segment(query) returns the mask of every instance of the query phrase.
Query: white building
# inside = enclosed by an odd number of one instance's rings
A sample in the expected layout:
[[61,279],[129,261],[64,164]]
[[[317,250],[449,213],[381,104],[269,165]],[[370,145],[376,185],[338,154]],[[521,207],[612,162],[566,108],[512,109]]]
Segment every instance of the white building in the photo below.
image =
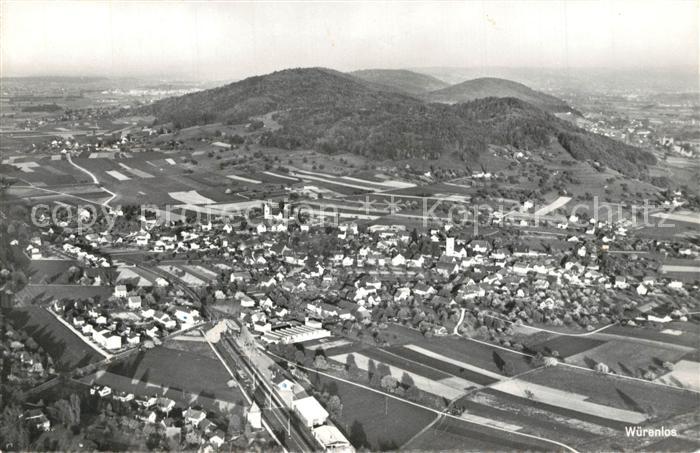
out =
[[140,296],[129,296],[127,304],[128,308],[132,309],[133,310],[140,309],[141,307],[142,301]]
[[321,425],[326,421],[329,415],[327,411],[322,406],[314,397],[310,396],[292,401],[292,408],[297,413],[304,424],[310,428]]
[[274,343],[291,344],[323,338],[330,337],[332,332],[324,329],[320,329],[309,326],[295,326],[287,328],[268,332],[261,338],[268,343]]
[[262,424],[261,411],[257,404],[254,401],[247,415],[247,420],[253,429],[262,429]]
[[114,296],[118,298],[123,298],[127,297],[128,291],[127,293],[127,289],[125,285],[117,285],[115,288],[114,292]]
[[122,339],[120,336],[114,335],[109,330],[105,329],[106,330],[97,331],[93,332],[92,339],[99,345],[105,349],[110,350],[114,350],[118,349],[122,347]]
[[338,453],[343,452],[351,453],[355,451],[352,445],[338,429],[335,426],[323,425],[313,429],[313,436],[323,447],[324,451],[329,451]]
[[455,252],[454,247],[455,243],[455,239],[452,237],[447,237],[446,240],[446,249],[445,254],[448,256],[454,256]]

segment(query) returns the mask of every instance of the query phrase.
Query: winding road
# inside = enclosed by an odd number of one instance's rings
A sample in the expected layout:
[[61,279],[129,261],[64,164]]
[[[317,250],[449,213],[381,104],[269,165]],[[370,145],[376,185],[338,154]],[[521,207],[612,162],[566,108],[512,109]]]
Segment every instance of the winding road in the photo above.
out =
[[460,308],[461,311],[459,320],[458,321],[453,331],[454,336],[455,335],[459,335],[458,330],[459,328],[462,324],[463,323],[466,311],[466,309],[464,308]]
[[102,190],[110,194],[110,198],[101,203],[104,207],[110,207],[109,204],[117,195],[113,192],[107,189],[101,185],[97,177],[91,172],[83,167],[80,166],[73,161],[70,154],[66,154],[68,162],[76,168],[90,176],[94,184],[98,186]]

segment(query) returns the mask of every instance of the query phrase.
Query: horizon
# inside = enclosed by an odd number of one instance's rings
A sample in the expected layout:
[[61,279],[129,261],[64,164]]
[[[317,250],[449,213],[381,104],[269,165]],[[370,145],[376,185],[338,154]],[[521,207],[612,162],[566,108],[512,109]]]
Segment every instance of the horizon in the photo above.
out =
[[614,67],[618,71],[668,71],[674,68],[697,73],[698,47],[691,45],[698,37],[697,2],[680,0],[671,2],[511,2],[349,3],[149,2],[28,2],[6,1],[2,3],[1,62],[2,77],[82,76],[154,78],[164,77],[204,82],[241,79],[294,67],[327,67],[343,72],[365,69],[408,69],[453,68],[487,71],[492,68],[580,71]]
[[[407,71],[426,75],[425,71],[445,70],[464,71],[480,71],[486,74],[490,71],[508,70],[513,71],[535,71],[552,72],[581,71],[590,73],[599,72],[607,73],[611,75],[616,74],[631,73],[639,71],[649,71],[659,74],[665,74],[672,73],[680,75],[697,75],[696,68],[688,65],[668,66],[661,67],[655,66],[643,66],[624,68],[618,68],[611,66],[577,67],[562,68],[558,67],[517,66],[491,66],[487,67],[469,66],[440,66],[396,67],[391,68],[385,67],[365,67],[347,70],[342,70],[331,66],[317,65],[315,66],[292,66],[275,69],[265,72],[257,72],[243,75],[235,79],[196,79],[183,77],[177,74],[170,76],[166,74],[151,73],[137,74],[111,74],[107,73],[79,74],[63,73],[59,72],[51,73],[30,73],[19,75],[0,75],[0,79],[64,78],[69,79],[139,79],[143,80],[156,79],[172,82],[196,82],[200,83],[227,80],[238,81],[253,77],[262,76],[287,70],[300,69],[312,69],[316,68],[329,70],[347,74],[355,72],[376,70],[381,71]],[[478,78],[499,77],[495,75],[483,75]]]

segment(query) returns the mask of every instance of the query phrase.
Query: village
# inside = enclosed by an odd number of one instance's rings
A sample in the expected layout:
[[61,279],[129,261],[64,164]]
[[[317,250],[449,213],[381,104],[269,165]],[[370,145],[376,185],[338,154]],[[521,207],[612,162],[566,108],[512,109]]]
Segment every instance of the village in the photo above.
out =
[[[230,223],[226,219],[159,221],[148,212],[129,223],[133,230],[73,232],[71,228],[50,227],[30,239],[24,254],[37,263],[53,256],[74,259],[76,264],[61,277],[88,288],[112,288],[101,296],[80,298],[54,298],[45,309],[109,362],[133,351],[146,351],[204,329],[212,349],[219,350],[223,341],[234,341],[245,353],[217,352],[249,360],[260,360],[259,350],[269,349],[272,358],[256,365],[267,379],[281,405],[301,420],[317,420],[307,423],[313,437],[326,449],[349,449],[352,444],[329,418],[329,396],[309,393],[308,374],[294,368],[296,363],[327,371],[348,360],[348,354],[333,355],[335,348],[364,337],[379,347],[389,344],[380,332],[393,324],[407,327],[427,339],[455,335],[481,339],[517,352],[526,350],[522,337],[524,330],[594,332],[616,324],[629,327],[687,321],[695,309],[697,283],[666,277],[655,255],[675,259],[697,259],[699,247],[667,241],[630,239],[628,222],[584,222],[574,216],[551,227],[566,233],[559,238],[537,242],[520,240],[517,231],[524,226],[522,218],[504,222],[497,214],[488,222],[504,232],[496,239],[472,232],[468,226],[443,222],[420,232],[400,224],[365,224],[336,218],[335,226],[324,216],[300,224],[294,205],[262,203],[247,222]],[[132,405],[131,416],[146,424],[159,423],[171,439],[176,425],[183,427],[177,436],[191,445],[195,438],[217,450],[229,439],[221,430],[207,422],[205,409],[181,408],[181,422],[173,424],[170,414],[176,403],[173,399],[112,388],[95,379],[89,395]],[[409,376],[409,385],[368,380],[382,390],[404,386],[405,397],[442,411],[450,408],[434,398],[436,393],[450,399],[462,394],[457,389],[432,385],[394,365],[382,374],[402,383],[401,373]],[[260,409],[254,402],[241,416],[254,431],[262,429]],[[285,347],[304,344],[324,354],[310,357]],[[550,366],[562,358],[556,349],[539,359]],[[662,374],[643,370],[633,375],[653,382]],[[27,419],[38,425],[51,422],[33,412]],[[145,258],[137,267],[124,261],[135,256]],[[291,361],[279,368],[274,357]],[[502,365],[505,374],[513,373],[509,366]]]
[[163,2],[135,7],[128,2],[9,2],[2,2],[2,81],[0,108],[0,451],[159,451],[308,453],[502,451],[565,452],[700,451],[700,177],[697,74],[685,39],[698,35],[689,2],[602,6],[587,2],[484,2],[345,5],[341,2]]

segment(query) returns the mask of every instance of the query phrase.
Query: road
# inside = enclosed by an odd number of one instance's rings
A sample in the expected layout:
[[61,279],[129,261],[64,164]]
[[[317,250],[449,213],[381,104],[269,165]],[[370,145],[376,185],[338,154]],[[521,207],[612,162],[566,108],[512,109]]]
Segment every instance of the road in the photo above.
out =
[[[584,337],[593,335],[617,324],[616,323],[612,323],[591,331],[582,333],[570,333],[551,330],[541,328],[527,325],[524,324],[516,326],[519,328],[532,330],[540,332],[544,332],[563,336],[580,337]],[[513,321],[496,316],[487,314],[482,315],[488,317],[502,321],[511,324],[515,324]]]
[[103,206],[110,207],[109,204],[117,195],[113,192],[100,185],[98,178],[91,172],[75,163],[72,159],[70,153],[67,153],[66,155],[69,163],[76,168],[90,176],[94,183],[101,189],[106,192],[110,194],[110,198],[101,203]]
[[454,336],[459,334],[458,330],[459,328],[462,324],[463,323],[466,311],[466,309],[465,308],[461,308],[460,317],[453,331]]

